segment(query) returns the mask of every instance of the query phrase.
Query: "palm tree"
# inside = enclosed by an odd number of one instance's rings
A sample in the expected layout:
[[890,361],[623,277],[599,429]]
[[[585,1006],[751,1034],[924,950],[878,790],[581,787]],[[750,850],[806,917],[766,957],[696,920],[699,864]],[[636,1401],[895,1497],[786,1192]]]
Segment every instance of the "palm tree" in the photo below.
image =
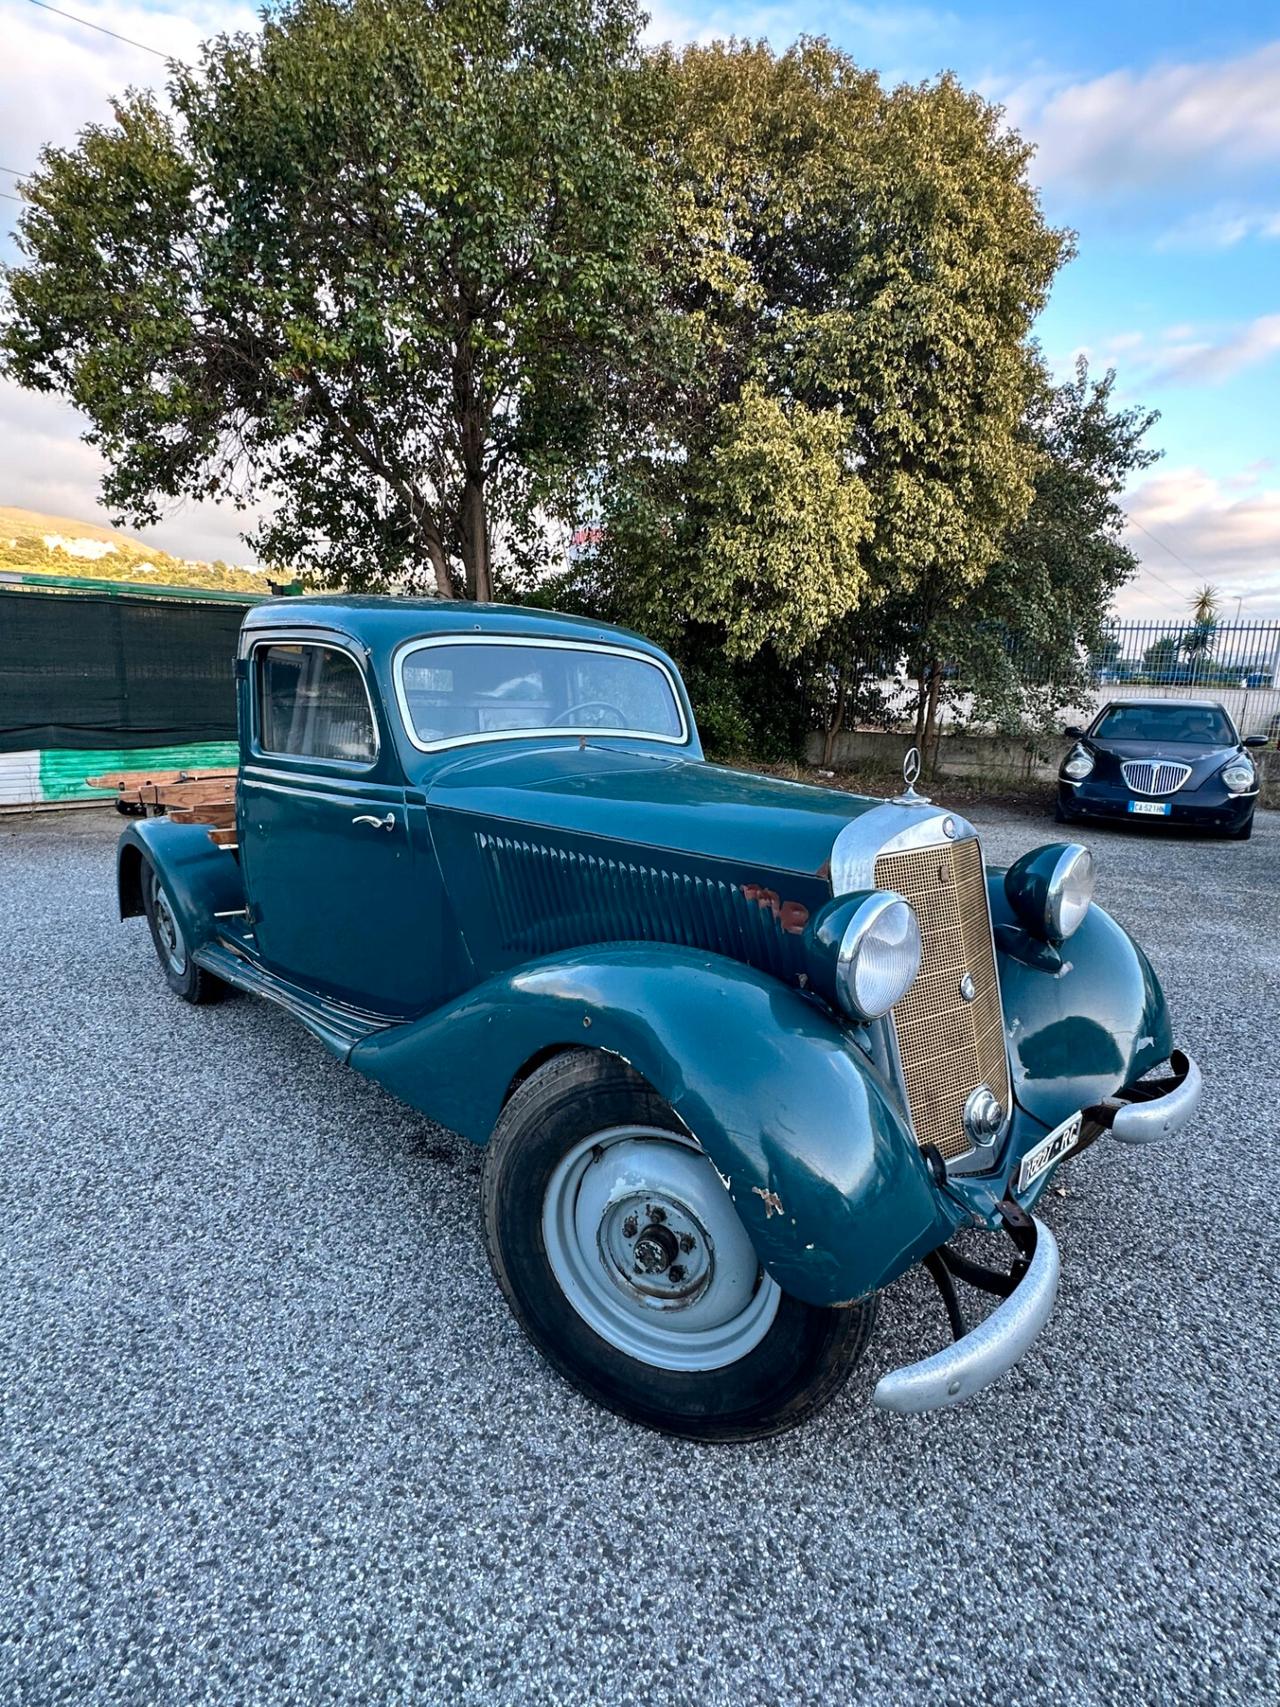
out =
[[1181,648],[1191,665],[1193,680],[1203,672],[1216,639],[1220,601],[1220,596],[1216,588],[1206,582],[1189,602],[1193,626],[1182,635]]

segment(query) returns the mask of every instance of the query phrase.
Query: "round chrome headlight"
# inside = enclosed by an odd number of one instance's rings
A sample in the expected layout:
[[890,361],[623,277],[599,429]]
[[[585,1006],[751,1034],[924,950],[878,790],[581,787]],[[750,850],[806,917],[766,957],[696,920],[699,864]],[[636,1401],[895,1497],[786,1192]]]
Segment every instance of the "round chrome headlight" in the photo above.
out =
[[1062,775],[1073,781],[1081,781],[1088,777],[1095,768],[1095,760],[1092,754],[1082,746],[1076,745],[1068,756],[1062,767]]
[[859,1021],[871,1021],[884,1015],[906,995],[920,968],[922,949],[919,925],[910,903],[891,891],[875,891],[843,896],[829,904],[812,921],[807,932],[811,980],[824,995]]
[[1229,762],[1220,774],[1227,789],[1234,794],[1243,793],[1253,788],[1256,782],[1256,773],[1252,762],[1241,755]]
[[1094,889],[1094,860],[1089,850],[1079,844],[1050,844],[1023,856],[1005,875],[1005,893],[1021,924],[1043,940],[1058,946],[1076,931],[1087,915]]

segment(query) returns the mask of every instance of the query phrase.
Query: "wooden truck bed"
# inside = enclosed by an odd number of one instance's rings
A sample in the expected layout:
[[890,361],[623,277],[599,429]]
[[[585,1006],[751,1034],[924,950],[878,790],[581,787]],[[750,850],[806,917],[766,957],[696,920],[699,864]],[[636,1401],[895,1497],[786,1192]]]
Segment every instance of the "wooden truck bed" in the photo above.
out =
[[211,838],[216,844],[233,850],[236,845],[235,816],[235,792],[237,773],[233,770],[185,771],[136,771],[108,774],[88,779],[90,786],[115,790],[117,809],[128,816],[165,815],[179,823],[208,825]]

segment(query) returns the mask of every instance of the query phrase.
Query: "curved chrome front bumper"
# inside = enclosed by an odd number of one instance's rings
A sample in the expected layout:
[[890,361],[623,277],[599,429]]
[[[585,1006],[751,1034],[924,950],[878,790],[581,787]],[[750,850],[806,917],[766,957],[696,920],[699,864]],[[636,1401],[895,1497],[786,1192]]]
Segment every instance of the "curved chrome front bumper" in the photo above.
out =
[[1032,1216],[1037,1241],[1028,1269],[1014,1291],[977,1326],[937,1354],[884,1375],[873,1392],[873,1404],[898,1413],[924,1412],[960,1403],[1008,1371],[1023,1355],[1043,1329],[1055,1302],[1060,1272],[1059,1250],[1051,1230]]
[[[1026,1271],[1014,1290],[978,1325],[939,1353],[884,1375],[873,1392],[873,1402],[881,1408],[900,1413],[924,1412],[957,1404],[1006,1373],[1030,1347],[1046,1323],[1055,1302],[1060,1274],[1060,1255],[1053,1234],[1040,1220],[1029,1216],[1036,1242]],[[1085,1111],[1085,1118],[1094,1124],[1094,1137],[1107,1133],[1128,1145],[1144,1145],[1179,1132],[1194,1116],[1202,1095],[1202,1078],[1195,1061],[1181,1051],[1171,1054],[1172,1077],[1130,1085],[1107,1102]]]
[[[1183,1128],[1195,1114],[1201,1098],[1202,1082],[1200,1071],[1193,1059],[1180,1051],[1170,1057],[1176,1073],[1170,1089],[1159,1083],[1152,1087],[1156,1094],[1144,1100],[1127,1100],[1117,1107],[1111,1120],[1110,1131],[1114,1138],[1127,1144],[1142,1145],[1170,1136]],[[1137,1097],[1144,1088],[1142,1081],[1127,1090],[1127,1097]]]

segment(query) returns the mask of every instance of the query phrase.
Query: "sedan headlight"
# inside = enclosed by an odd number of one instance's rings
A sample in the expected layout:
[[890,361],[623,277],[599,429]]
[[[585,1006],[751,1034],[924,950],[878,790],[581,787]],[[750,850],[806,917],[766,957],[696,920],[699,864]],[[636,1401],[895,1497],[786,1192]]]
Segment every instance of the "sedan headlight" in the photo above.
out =
[[920,968],[922,949],[920,930],[915,913],[907,901],[891,891],[875,891],[841,897],[824,908],[809,925],[807,933],[811,982],[831,1001],[862,1022],[882,1017],[906,995]]
[[1062,775],[1073,781],[1081,781],[1088,777],[1095,768],[1095,760],[1092,753],[1078,744],[1067,757],[1062,767]]
[[1230,761],[1221,772],[1222,780],[1229,791],[1234,794],[1245,793],[1256,785],[1256,773],[1252,762],[1243,755]]
[[1005,873],[1005,893],[1020,922],[1033,934],[1056,946],[1076,932],[1088,912],[1094,889],[1094,861],[1088,849],[1078,844],[1050,844],[1025,855]]

